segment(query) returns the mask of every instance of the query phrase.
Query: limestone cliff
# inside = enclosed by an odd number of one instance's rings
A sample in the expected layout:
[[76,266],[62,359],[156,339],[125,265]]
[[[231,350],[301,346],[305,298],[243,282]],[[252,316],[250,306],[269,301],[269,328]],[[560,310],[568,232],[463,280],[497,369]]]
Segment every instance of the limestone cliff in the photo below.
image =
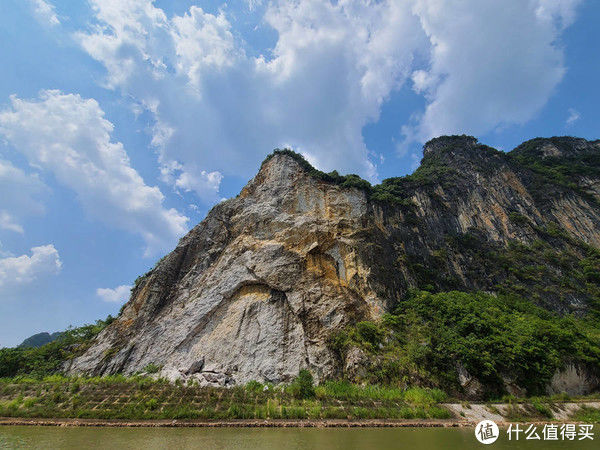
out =
[[[72,373],[102,374],[141,371],[150,363],[162,366],[161,375],[171,378],[197,379],[202,384],[230,385],[255,379],[276,382],[291,380],[301,368],[309,368],[318,379],[341,374],[348,362],[339,361],[327,345],[331,332],[361,320],[376,319],[402,301],[408,289],[451,290],[518,291],[539,305],[559,313],[574,312],[583,316],[598,305],[594,266],[588,283],[580,283],[570,272],[579,269],[588,249],[600,247],[600,143],[573,138],[556,138],[531,140],[508,153],[496,151],[467,136],[439,137],[426,144],[421,167],[412,176],[390,179],[375,187],[355,177],[320,173],[288,150],[273,153],[237,197],[216,205],[202,222],[180,241],[177,247],[137,282],[130,299],[117,320],[103,331],[92,346],[69,366]],[[541,263],[532,248],[549,258]],[[562,259],[553,260],[551,253],[561,251]]]

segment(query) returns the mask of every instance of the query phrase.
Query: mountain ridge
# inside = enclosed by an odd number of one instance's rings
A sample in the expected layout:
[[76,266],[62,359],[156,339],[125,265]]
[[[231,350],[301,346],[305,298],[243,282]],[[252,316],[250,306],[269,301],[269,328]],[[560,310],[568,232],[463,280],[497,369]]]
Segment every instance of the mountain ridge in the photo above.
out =
[[[131,298],[116,321],[102,331],[93,345],[67,367],[71,373],[105,374],[117,372],[134,373],[149,364],[161,366],[161,377],[192,380],[209,385],[230,385],[255,379],[274,382],[289,381],[303,368],[309,368],[318,379],[349,376],[352,351],[338,356],[329,343],[334,333],[363,321],[377,321],[403,302],[412,290],[482,292],[528,298],[531,303],[557,314],[596,318],[600,303],[600,272],[599,143],[568,137],[526,141],[515,154],[499,152],[467,136],[439,137],[425,144],[422,166],[409,176],[387,179],[374,187],[357,176],[317,171],[298,154],[278,149],[263,162],[258,173],[235,198],[217,204],[159,264],[135,283]],[[546,158],[559,158],[562,164],[539,164]],[[582,176],[572,169],[579,166],[586,168]],[[458,387],[461,370],[457,367],[455,380]],[[586,383],[596,375],[585,374]]]

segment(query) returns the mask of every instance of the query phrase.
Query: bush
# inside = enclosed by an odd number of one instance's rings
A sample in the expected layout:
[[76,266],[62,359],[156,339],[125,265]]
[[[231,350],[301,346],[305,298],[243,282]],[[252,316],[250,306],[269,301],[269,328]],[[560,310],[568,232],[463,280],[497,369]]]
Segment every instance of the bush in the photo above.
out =
[[380,344],[383,336],[383,332],[378,325],[372,322],[362,321],[356,325],[357,332],[360,338],[364,341],[370,344],[375,347]]
[[157,365],[153,363],[151,363],[144,367],[143,372],[145,372],[149,374],[153,374],[157,373],[161,370],[162,366]]
[[[361,346],[371,354],[372,369],[367,372],[366,380],[375,383],[401,383],[411,379],[460,393],[456,366],[459,361],[470,374],[480,380],[487,387],[489,397],[498,398],[504,393],[504,379],[508,374],[520,386],[526,388],[528,395],[540,395],[555,372],[568,363],[577,362],[600,368],[600,338],[594,326],[568,316],[561,317],[535,306],[530,302],[514,295],[493,295],[484,293],[444,292],[434,294],[423,291],[412,291],[393,314],[386,315],[380,323],[362,322],[345,331],[349,344]],[[408,390],[406,399],[410,404],[434,403],[442,401],[443,393]],[[387,344],[383,347],[373,345],[385,334]]]
[[263,384],[255,380],[252,380],[247,383],[246,382],[245,388],[247,392],[255,394],[262,392],[264,388]]
[[12,377],[25,374],[37,377],[42,377],[61,372],[65,362],[82,353],[88,348],[92,340],[108,325],[114,320],[109,314],[106,320],[99,320],[94,324],[90,324],[75,328],[71,328],[61,333],[60,337],[54,341],[37,348],[0,348],[0,377]]
[[315,397],[315,390],[313,377],[311,373],[307,369],[302,369],[294,380],[290,385],[288,389],[291,394],[295,397],[299,399],[309,399]]
[[146,409],[147,408],[151,410],[155,410],[158,407],[159,403],[159,401],[155,398],[153,398],[145,402]]

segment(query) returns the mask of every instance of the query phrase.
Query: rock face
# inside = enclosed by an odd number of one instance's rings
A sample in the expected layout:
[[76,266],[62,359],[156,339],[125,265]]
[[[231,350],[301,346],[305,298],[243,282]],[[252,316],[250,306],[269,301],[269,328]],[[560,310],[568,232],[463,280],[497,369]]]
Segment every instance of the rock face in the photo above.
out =
[[566,393],[572,396],[577,396],[586,395],[591,393],[597,391],[600,386],[600,379],[595,372],[582,365],[574,364],[569,364],[562,370],[555,373],[547,390],[549,395],[560,393]]
[[[569,250],[576,259],[585,257],[584,246],[600,247],[600,180],[598,176],[600,144],[570,137],[529,141],[508,154],[478,144],[474,137],[456,136],[435,139],[426,144],[421,168],[413,176],[389,180],[371,189],[338,176],[322,176],[300,159],[285,152],[275,152],[237,197],[218,204],[157,266],[138,281],[120,317],[100,334],[94,344],[68,368],[73,373],[103,374],[142,371],[150,363],[162,366],[161,376],[198,380],[202,384],[227,385],[246,382],[252,379],[275,382],[289,381],[303,368],[309,368],[317,379],[338,375],[348,366],[355,370],[361,355],[352,355],[356,361],[338,361],[327,345],[330,333],[356,321],[378,318],[401,300],[409,288],[428,286],[441,290],[457,289],[493,291],[512,275],[475,257],[470,246],[473,239],[486,250],[497,252],[513,243],[530,244],[540,240]],[[557,312],[578,311],[584,315],[591,300],[587,291],[574,289],[565,292],[552,291],[552,278],[533,286],[547,294],[531,299]],[[572,179],[548,180],[531,161],[582,163],[590,169]]]

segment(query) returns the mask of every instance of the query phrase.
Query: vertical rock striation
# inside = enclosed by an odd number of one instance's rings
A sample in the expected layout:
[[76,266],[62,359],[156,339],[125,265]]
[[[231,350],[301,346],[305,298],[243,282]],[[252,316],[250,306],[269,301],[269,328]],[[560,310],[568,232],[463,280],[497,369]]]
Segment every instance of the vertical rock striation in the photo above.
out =
[[[237,197],[218,204],[155,268],[138,280],[122,313],[68,369],[73,373],[103,374],[140,372],[150,363],[162,366],[161,376],[199,380],[201,384],[228,385],[256,379],[274,382],[289,381],[302,368],[309,368],[319,380],[342,372],[345,362],[338,361],[327,345],[331,332],[361,320],[376,319],[399,302],[410,288],[477,290],[494,291],[508,287],[514,273],[498,261],[503,252],[517,245],[546,245],[569,252],[575,264],[584,259],[587,247],[600,247],[600,212],[599,143],[573,138],[533,139],[509,153],[498,152],[466,136],[439,137],[426,144],[422,166],[411,176],[387,180],[374,187],[349,182],[347,178],[319,173],[290,152],[275,152]],[[532,301],[559,312],[578,311],[585,315],[594,297],[584,289],[552,290],[566,267],[548,262],[545,268],[557,277],[531,281]],[[568,171],[576,165],[585,167],[584,171]]]

